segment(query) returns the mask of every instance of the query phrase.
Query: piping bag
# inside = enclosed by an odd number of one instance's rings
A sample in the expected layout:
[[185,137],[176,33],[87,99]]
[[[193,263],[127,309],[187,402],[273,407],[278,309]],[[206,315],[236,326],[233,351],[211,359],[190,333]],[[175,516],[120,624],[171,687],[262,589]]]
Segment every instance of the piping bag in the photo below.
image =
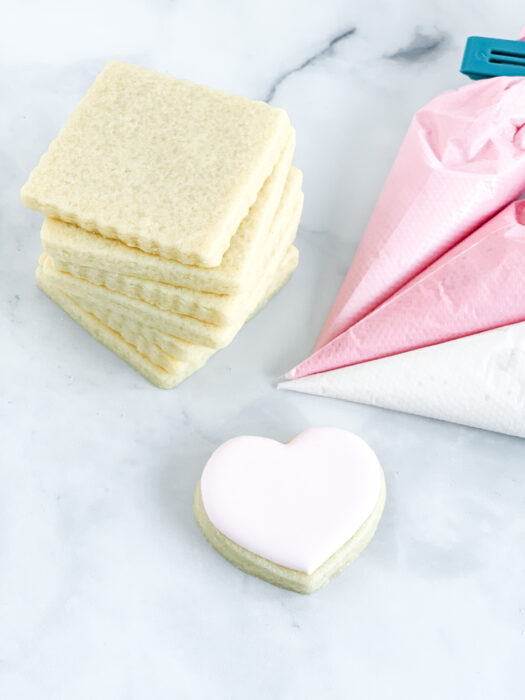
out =
[[371,313],[321,350],[332,349],[322,360],[332,359],[333,366],[339,366],[337,358],[340,351],[343,364],[340,368],[308,374],[308,364],[303,369],[306,376],[279,384],[278,388],[373,405],[518,436],[525,437],[525,200],[517,200],[448,252]]
[[[317,351],[356,323],[442,255],[520,195],[525,181],[525,78],[504,76],[475,82],[435,98],[415,114],[349,270],[316,344]],[[320,371],[312,361],[308,371]],[[292,370],[287,377],[296,376]]]
[[521,437],[525,437],[525,322],[515,324],[384,358],[310,376],[280,384],[279,388],[305,393],[342,399],[453,422]]
[[278,388],[359,402],[525,437],[525,264],[525,201],[517,201],[525,186],[525,78],[500,75],[441,95],[416,113],[377,204],[353,262],[320,335],[313,355],[289,372]]
[[525,321],[525,200],[518,200],[510,205],[428,267],[377,308],[341,334],[293,370],[293,378],[335,369],[439,343],[506,325]]

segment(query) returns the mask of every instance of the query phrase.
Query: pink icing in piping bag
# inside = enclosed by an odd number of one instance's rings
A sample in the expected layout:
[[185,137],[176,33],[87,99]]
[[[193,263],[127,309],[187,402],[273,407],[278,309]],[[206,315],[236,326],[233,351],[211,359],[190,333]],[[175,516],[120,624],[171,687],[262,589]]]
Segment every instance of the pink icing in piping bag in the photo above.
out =
[[[481,80],[437,97],[416,113],[413,119],[353,261],[316,345],[317,351],[359,321],[447,251],[520,195],[525,182],[525,141],[522,127],[525,123],[525,78],[498,77],[488,80]],[[310,371],[321,371],[313,360],[309,363]]]
[[288,373],[287,378],[292,379],[347,366],[427,346],[525,320],[525,200],[520,200],[509,205],[491,220],[452,249],[372,312]]

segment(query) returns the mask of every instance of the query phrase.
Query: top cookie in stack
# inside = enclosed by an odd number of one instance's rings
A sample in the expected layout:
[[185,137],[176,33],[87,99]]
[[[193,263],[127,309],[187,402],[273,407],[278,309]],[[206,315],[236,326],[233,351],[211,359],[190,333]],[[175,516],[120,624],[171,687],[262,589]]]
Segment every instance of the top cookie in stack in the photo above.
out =
[[297,251],[292,245],[302,208],[301,173],[291,165],[295,141],[294,132],[284,110],[122,63],[112,61],[100,74],[22,189],[22,202],[50,217],[43,222],[42,239],[46,253],[41,259],[37,274],[39,285],[89,331],[161,387],[172,387],[201,366],[215,350],[229,343],[248,317],[282,286],[297,264]]

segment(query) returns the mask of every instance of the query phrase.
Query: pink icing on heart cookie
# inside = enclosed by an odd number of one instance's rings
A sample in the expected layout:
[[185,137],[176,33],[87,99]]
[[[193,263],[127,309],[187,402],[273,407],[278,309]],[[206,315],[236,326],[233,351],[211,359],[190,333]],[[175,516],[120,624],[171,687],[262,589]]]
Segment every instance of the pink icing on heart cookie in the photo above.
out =
[[[338,428],[312,428],[302,433],[287,444],[260,437],[243,436],[227,441],[214,452],[205,467],[200,482],[200,493],[205,514],[216,530],[241,548],[279,566],[310,576],[355,536],[376,511],[377,516],[368,539],[362,537],[361,551],[373,534],[382,510],[384,495],[384,481],[382,469],[372,449],[358,436]],[[226,553],[226,557],[245,568]],[[203,528],[211,543],[216,544]],[[251,571],[270,580],[266,575]]]

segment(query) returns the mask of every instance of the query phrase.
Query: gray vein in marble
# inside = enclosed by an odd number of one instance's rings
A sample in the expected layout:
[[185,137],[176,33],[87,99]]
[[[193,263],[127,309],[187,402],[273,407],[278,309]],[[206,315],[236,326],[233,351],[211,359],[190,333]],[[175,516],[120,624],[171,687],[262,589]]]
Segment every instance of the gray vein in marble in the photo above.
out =
[[430,35],[426,34],[417,28],[414,36],[407,46],[399,49],[395,52],[386,56],[386,58],[397,61],[416,62],[423,60],[438,53],[445,43],[447,39],[447,35],[441,32],[434,35]]
[[297,66],[285,72],[279,76],[271,86],[264,101],[268,103],[273,99],[277,90],[280,86],[288,77],[301,71],[314,63],[330,54],[336,45],[345,40],[356,32],[356,28],[352,27],[339,34],[334,37],[320,50],[305,60]]
[[[328,229],[319,229],[309,228],[301,224],[299,230],[299,240],[304,240],[317,251],[320,253],[329,255],[331,260],[329,264],[333,264],[334,260],[340,261],[342,256],[344,260],[349,250],[349,242],[344,238],[340,237],[332,231]],[[357,246],[356,242],[354,245],[350,245],[350,252],[354,253]]]

